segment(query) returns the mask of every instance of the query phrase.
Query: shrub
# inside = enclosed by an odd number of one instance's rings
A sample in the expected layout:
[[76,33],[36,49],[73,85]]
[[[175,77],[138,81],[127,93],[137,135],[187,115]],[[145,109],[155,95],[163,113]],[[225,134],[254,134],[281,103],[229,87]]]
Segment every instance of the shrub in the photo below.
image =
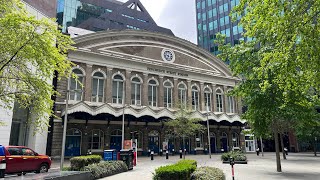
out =
[[197,169],[196,170],[196,171],[192,173],[191,178],[191,180],[225,180],[225,176],[222,170],[218,168],[212,167],[201,167]]
[[89,164],[99,163],[102,159],[103,158],[99,155],[90,155],[88,156],[82,156],[74,157],[70,159],[71,165],[71,170],[78,171],[85,167],[86,166],[91,165]]
[[63,167],[62,171],[71,171],[71,167]]
[[91,172],[91,179],[97,179],[109,176],[123,172],[128,171],[127,165],[122,161],[104,161],[97,164],[93,164],[86,166],[81,170],[83,171],[87,171]]
[[182,160],[177,163],[172,165],[162,166],[156,169],[153,178],[155,180],[181,180],[190,179],[192,173],[196,170],[197,164],[197,162],[193,160]]
[[247,159],[245,155],[246,154],[244,154],[240,151],[231,151],[227,153],[223,153],[221,157],[221,160],[225,161],[229,161],[229,158],[232,157],[233,157],[235,161],[246,161]]

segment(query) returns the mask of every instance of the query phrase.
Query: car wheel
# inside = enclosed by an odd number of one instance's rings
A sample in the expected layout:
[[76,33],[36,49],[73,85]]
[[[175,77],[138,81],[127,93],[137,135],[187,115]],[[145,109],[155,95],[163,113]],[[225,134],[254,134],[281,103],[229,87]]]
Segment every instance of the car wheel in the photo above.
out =
[[43,173],[48,172],[48,165],[44,163],[42,165],[41,163],[39,170],[36,171],[36,173]]
[[26,172],[24,172],[21,174],[26,175]]
[[21,173],[16,174],[19,176],[20,176],[23,174]]

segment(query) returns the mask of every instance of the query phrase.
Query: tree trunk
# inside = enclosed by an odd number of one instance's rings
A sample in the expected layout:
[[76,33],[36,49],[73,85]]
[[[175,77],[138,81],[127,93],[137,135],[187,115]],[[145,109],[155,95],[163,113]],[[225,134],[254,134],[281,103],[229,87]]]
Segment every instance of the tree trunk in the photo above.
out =
[[182,145],[183,149],[183,159],[185,159],[185,136],[183,136],[183,147]]
[[274,132],[275,143],[276,153],[276,160],[277,168],[277,172],[282,172],[281,167],[280,153],[279,150],[279,140],[278,133],[276,132]]
[[317,156],[317,151],[316,142],[316,138],[314,141],[314,156]]
[[283,159],[287,160],[286,159],[286,155],[284,149],[283,135],[281,134],[280,135],[280,139],[282,151],[283,157]]
[[260,141],[261,149],[262,156],[264,156],[264,147],[261,135],[260,137]]

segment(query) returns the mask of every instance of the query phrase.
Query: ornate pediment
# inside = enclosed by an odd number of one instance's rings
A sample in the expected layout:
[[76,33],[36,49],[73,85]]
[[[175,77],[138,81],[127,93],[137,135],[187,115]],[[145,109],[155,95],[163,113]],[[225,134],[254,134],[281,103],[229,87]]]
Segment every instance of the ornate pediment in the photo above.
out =
[[[122,31],[107,31],[90,34],[78,37],[73,40],[75,40],[78,51],[84,51],[87,53],[94,53],[103,56],[121,57],[124,60],[156,65],[158,67],[166,67],[181,71],[193,72],[228,78],[233,78],[231,73],[227,66],[222,61],[211,54],[207,51],[185,40],[176,37],[158,33],[134,30],[124,30]],[[169,59],[174,57],[174,59]]]

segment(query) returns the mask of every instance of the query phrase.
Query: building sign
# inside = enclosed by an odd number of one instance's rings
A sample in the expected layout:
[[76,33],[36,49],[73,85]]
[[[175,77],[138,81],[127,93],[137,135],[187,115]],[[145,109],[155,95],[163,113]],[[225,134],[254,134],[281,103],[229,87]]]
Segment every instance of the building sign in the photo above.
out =
[[174,71],[173,71],[162,69],[153,68],[147,67],[147,70],[152,72],[156,72],[160,73],[167,74],[175,76],[182,76],[186,77],[189,75],[187,74],[178,72]]

